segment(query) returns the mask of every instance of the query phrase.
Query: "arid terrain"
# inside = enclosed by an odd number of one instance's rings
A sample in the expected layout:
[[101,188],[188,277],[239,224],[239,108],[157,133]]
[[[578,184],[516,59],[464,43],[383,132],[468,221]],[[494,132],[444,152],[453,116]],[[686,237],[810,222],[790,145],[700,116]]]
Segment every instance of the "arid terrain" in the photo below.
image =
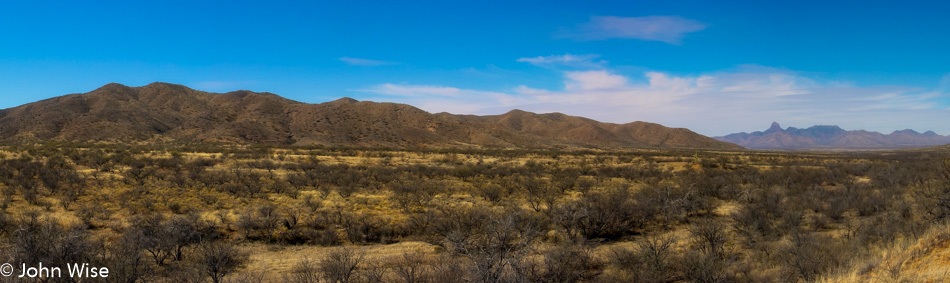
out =
[[807,282],[844,283],[950,283],[950,123],[950,1],[168,1],[0,1],[0,282],[227,283],[683,283]]
[[[777,152],[748,150],[685,130],[642,122],[614,124],[560,114],[538,114],[516,110],[497,116],[431,114],[408,105],[357,101],[346,98],[320,104],[299,103],[273,94],[241,91],[220,94],[196,91],[179,85],[155,83],[140,88],[109,84],[91,92],[58,97],[0,111],[0,256],[20,272],[36,265],[57,266],[79,262],[109,269],[108,282],[763,282],[909,282],[946,280],[950,247],[950,165],[947,148],[857,152]],[[40,274],[34,281],[70,282],[77,279]],[[761,136],[789,133],[776,125]]]
[[659,149],[597,150],[441,149],[421,150],[215,144],[118,144],[49,142],[36,144],[8,144],[0,148],[0,169],[2,258],[8,262],[42,263],[85,262],[111,270],[107,281],[215,282],[786,282],[807,281],[848,282],[939,282],[946,279],[950,206],[950,169],[946,149],[860,153],[812,153]]

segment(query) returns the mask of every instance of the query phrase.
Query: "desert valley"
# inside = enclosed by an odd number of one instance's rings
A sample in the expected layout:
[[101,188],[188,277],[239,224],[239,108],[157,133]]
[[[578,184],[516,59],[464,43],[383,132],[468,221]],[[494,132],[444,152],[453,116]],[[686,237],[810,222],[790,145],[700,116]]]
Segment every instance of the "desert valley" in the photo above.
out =
[[172,84],[156,83],[136,88],[111,83],[89,93],[67,95],[0,111],[2,209],[0,215],[4,256],[8,261],[51,265],[81,262],[109,268],[107,281],[234,282],[585,282],[912,281],[936,280],[946,275],[950,232],[943,220],[950,216],[950,165],[946,146],[883,151],[837,152],[750,150],[691,132],[649,123],[612,124],[560,114],[537,114],[515,110],[499,116],[432,114],[407,105],[342,99],[320,104],[299,103],[264,92],[207,93]]
[[0,1],[0,282],[363,283],[529,283],[950,282],[950,123],[949,1],[520,1]]

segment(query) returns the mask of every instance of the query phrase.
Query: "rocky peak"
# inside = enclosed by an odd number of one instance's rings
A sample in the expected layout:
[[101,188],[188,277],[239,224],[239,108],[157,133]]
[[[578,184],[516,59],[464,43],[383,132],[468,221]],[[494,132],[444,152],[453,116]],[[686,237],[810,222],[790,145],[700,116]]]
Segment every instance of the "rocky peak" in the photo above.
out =
[[766,130],[765,133],[780,132],[784,131],[783,130],[780,125],[776,122],[772,122],[772,123],[769,129]]

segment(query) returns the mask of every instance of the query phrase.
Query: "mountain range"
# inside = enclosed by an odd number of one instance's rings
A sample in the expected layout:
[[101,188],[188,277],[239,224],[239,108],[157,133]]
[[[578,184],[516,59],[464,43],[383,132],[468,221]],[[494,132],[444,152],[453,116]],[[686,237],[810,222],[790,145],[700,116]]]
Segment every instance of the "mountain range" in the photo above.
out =
[[943,136],[930,131],[922,133],[907,129],[893,132],[889,134],[860,130],[846,131],[837,126],[818,125],[803,129],[792,127],[783,129],[777,122],[773,122],[770,128],[765,131],[758,131],[750,133],[736,133],[714,138],[721,141],[728,142],[752,149],[771,149],[792,150],[815,149],[885,149],[919,147],[942,145],[950,143],[950,136]]
[[0,141],[12,142],[53,140],[123,142],[213,142],[294,145],[357,146],[366,147],[475,147],[530,148],[575,147],[742,149],[737,145],[716,140],[682,128],[669,128],[655,123],[637,122],[623,124],[603,123],[590,119],[557,113],[539,114],[516,110],[499,115],[478,116],[441,113],[433,114],[405,104],[368,102],[345,98],[318,104],[303,103],[265,92],[237,91],[225,93],[209,93],[174,84],[158,83],[135,87],[112,83],[87,93],[71,94],[39,101],[0,111]]

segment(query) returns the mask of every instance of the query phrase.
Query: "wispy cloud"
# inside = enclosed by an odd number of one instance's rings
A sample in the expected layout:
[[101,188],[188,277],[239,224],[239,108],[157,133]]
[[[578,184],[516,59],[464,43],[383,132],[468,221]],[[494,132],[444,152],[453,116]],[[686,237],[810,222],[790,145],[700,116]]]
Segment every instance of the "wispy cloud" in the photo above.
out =
[[568,80],[565,84],[565,90],[593,90],[616,89],[624,87],[627,83],[627,78],[623,76],[612,74],[606,71],[603,70],[599,71],[584,71],[566,72],[565,76]]
[[424,85],[417,85],[395,84],[387,83],[364,90],[365,91],[396,96],[419,97],[461,97],[473,95],[492,95],[497,93],[482,91],[468,90],[451,87]]
[[601,56],[596,54],[585,54],[579,55],[566,54],[562,55],[541,56],[533,57],[525,57],[517,59],[517,62],[523,62],[542,67],[558,67],[563,66],[579,68],[602,68],[607,65],[607,61],[601,60],[596,60]]
[[708,26],[699,21],[673,16],[618,17],[614,16],[593,16],[590,22],[582,24],[572,30],[563,32],[561,36],[578,40],[602,40],[616,38],[637,39],[647,41],[658,41],[679,45],[685,34],[704,30]]
[[[894,130],[917,127],[924,121],[950,120],[950,112],[937,102],[947,93],[897,86],[862,86],[844,85],[837,82],[824,82],[788,71],[763,67],[749,68],[742,67],[736,70],[709,73],[692,76],[679,76],[657,71],[644,72],[640,78],[621,75],[606,70],[574,71],[564,72],[564,87],[560,89],[542,89],[520,86],[504,91],[484,91],[440,86],[383,84],[363,91],[386,95],[377,99],[411,104],[431,112],[447,112],[467,114],[500,114],[514,108],[543,113],[557,112],[588,117],[603,121],[622,123],[640,120],[659,123],[669,126],[686,127],[707,135],[721,135],[735,132],[765,129],[772,120],[788,126],[805,127],[817,124],[837,124],[847,129],[863,129],[887,132]],[[943,128],[918,129],[950,133],[950,125]]]
[[938,85],[938,90],[945,91],[950,91],[950,74],[945,74],[941,79]]
[[439,112],[462,113],[481,113],[486,106],[485,102],[495,103],[501,105],[516,105],[508,94],[500,92],[484,91],[432,85],[416,85],[386,83],[358,91],[378,94],[386,96],[377,99],[384,101],[404,102],[434,113]]
[[342,57],[338,59],[338,60],[350,65],[359,66],[375,66],[390,65],[394,65],[398,63],[394,62],[386,61],[367,59],[361,58],[346,57]]

